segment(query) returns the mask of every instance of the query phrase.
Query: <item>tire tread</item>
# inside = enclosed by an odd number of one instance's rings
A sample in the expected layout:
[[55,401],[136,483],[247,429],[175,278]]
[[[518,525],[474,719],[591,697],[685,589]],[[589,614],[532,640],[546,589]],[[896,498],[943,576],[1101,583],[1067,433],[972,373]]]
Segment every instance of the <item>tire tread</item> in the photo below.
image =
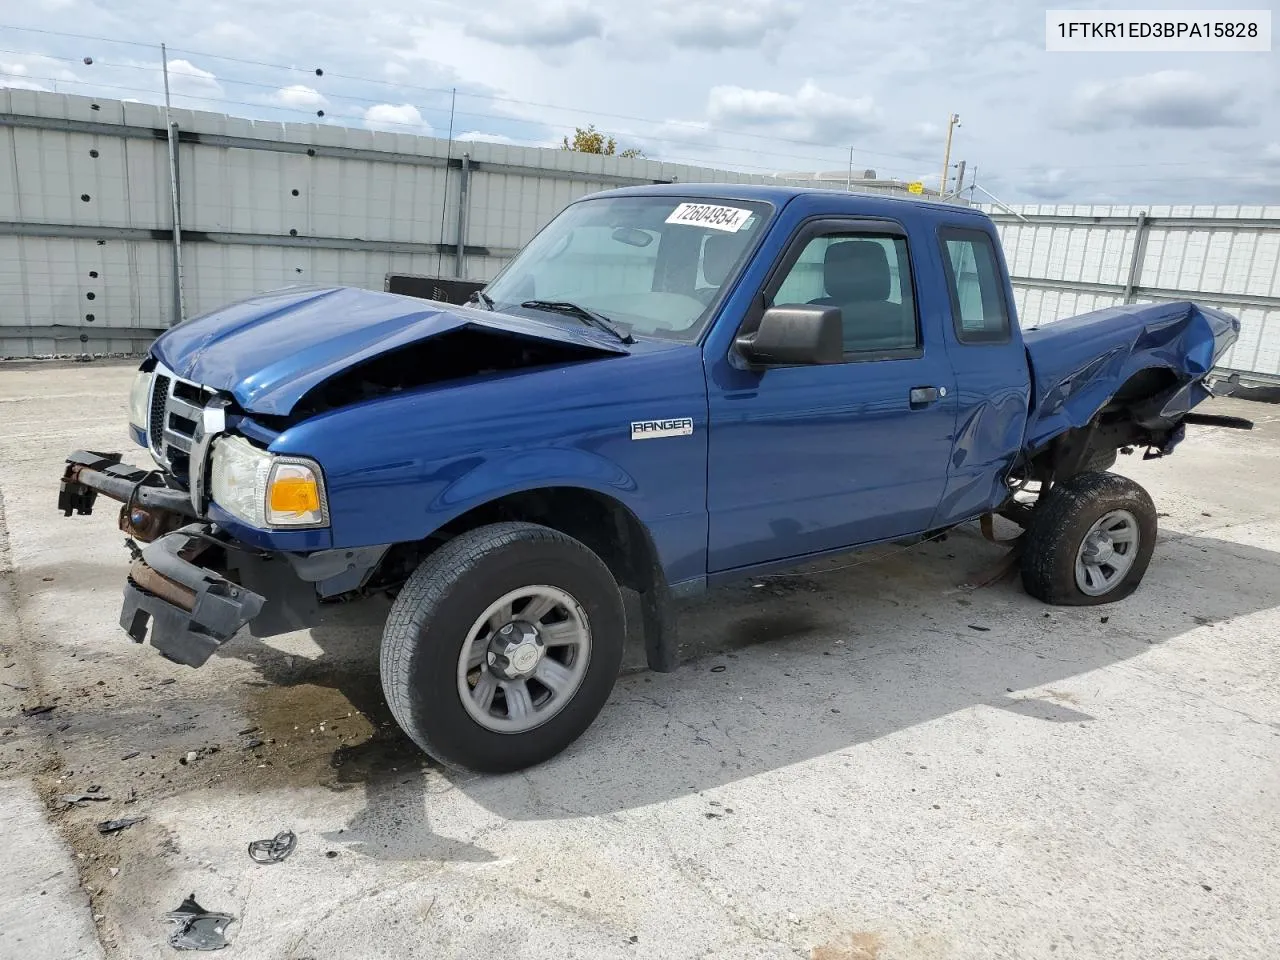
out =
[[[1021,572],[1024,589],[1032,596],[1048,604],[1081,606],[1094,605],[1121,599],[1131,593],[1144,574],[1153,549],[1157,526],[1156,509],[1148,493],[1134,481],[1112,473],[1086,472],[1055,485],[1037,507],[1025,534],[1026,543],[1021,562]],[[1064,575],[1068,555],[1073,572],[1077,545],[1074,541],[1083,516],[1092,515],[1094,519],[1113,509],[1127,509],[1137,518],[1143,539],[1138,548],[1139,556],[1125,581],[1110,593],[1092,598],[1078,590],[1072,573],[1069,578]]]
[[394,601],[385,624],[380,653],[380,676],[385,698],[396,722],[420,748],[438,760],[452,764],[459,762],[448,756],[415,721],[412,701],[413,681],[412,660],[424,629],[446,596],[487,557],[514,545],[544,542],[567,545],[577,549],[598,566],[601,573],[612,580],[612,576],[603,562],[581,542],[552,528],[521,521],[504,521],[474,529],[449,540],[425,559],[408,579]]

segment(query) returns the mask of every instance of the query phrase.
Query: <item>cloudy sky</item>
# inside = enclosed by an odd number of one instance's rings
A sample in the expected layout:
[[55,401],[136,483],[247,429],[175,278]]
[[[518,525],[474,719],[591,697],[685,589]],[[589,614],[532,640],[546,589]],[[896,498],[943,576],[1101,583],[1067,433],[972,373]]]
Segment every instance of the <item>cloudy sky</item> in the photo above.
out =
[[[158,42],[168,42],[176,104],[269,119],[334,123],[446,136],[452,90],[457,89],[454,135],[530,145],[554,145],[576,125],[593,123],[656,159],[719,165],[760,173],[845,169],[852,146],[855,170],[937,184],[948,115],[960,113],[952,160],[964,159],[983,185],[1006,201],[1280,203],[1280,54],[1073,54],[1044,52],[1045,5],[1017,0],[578,0],[314,0],[265,4],[243,0],[25,0],[0,12],[0,84],[153,101],[161,97]],[[1059,3],[1054,8],[1130,8],[1133,2]],[[1227,8],[1241,5],[1166,1],[1161,7]]]

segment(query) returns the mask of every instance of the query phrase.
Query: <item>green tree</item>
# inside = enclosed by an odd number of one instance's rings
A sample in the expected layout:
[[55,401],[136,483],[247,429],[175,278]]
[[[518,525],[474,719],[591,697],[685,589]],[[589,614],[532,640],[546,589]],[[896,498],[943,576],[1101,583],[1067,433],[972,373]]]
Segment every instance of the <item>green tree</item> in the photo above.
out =
[[566,136],[562,139],[562,150],[605,155],[615,155],[625,158],[643,158],[644,154],[637,148],[627,148],[618,153],[616,137],[606,135],[592,124],[586,128],[576,127],[573,138]]

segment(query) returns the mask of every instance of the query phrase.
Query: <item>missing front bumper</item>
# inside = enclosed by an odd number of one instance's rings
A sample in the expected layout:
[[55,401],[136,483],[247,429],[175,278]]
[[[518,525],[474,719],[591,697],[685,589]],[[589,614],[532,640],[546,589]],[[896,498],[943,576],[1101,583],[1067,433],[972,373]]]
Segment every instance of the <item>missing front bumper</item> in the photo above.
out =
[[212,569],[198,565],[199,557],[211,548],[208,531],[201,524],[193,524],[166,535],[145,547],[131,568],[125,588],[120,624],[135,642],[142,643],[148,640],[159,652],[169,660],[197,668],[262,610],[265,598],[233,582]]

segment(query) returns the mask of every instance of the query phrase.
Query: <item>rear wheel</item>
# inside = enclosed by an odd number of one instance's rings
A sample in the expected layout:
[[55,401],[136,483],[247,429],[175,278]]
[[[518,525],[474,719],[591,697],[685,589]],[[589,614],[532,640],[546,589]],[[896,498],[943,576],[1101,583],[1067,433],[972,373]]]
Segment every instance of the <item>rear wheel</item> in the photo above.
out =
[[1021,563],[1022,581],[1028,593],[1049,604],[1082,606],[1097,605],[1117,601],[1131,594],[1142,580],[1151,559],[1157,532],[1157,512],[1146,490],[1127,478],[1105,473],[1081,473],[1053,486],[1036,507],[1026,531],[1026,544]]
[[1114,449],[1097,451],[1093,453],[1083,467],[1082,472],[1105,472],[1116,464],[1118,457],[1118,451]]
[[537,764],[559,753],[585,731],[605,704],[620,669],[626,625],[618,586],[604,563],[582,543],[551,529],[527,523],[499,523],[462,534],[425,559],[402,589],[389,615],[382,642],[381,669],[384,692],[397,722],[424,751],[444,763],[487,772],[511,771]]

